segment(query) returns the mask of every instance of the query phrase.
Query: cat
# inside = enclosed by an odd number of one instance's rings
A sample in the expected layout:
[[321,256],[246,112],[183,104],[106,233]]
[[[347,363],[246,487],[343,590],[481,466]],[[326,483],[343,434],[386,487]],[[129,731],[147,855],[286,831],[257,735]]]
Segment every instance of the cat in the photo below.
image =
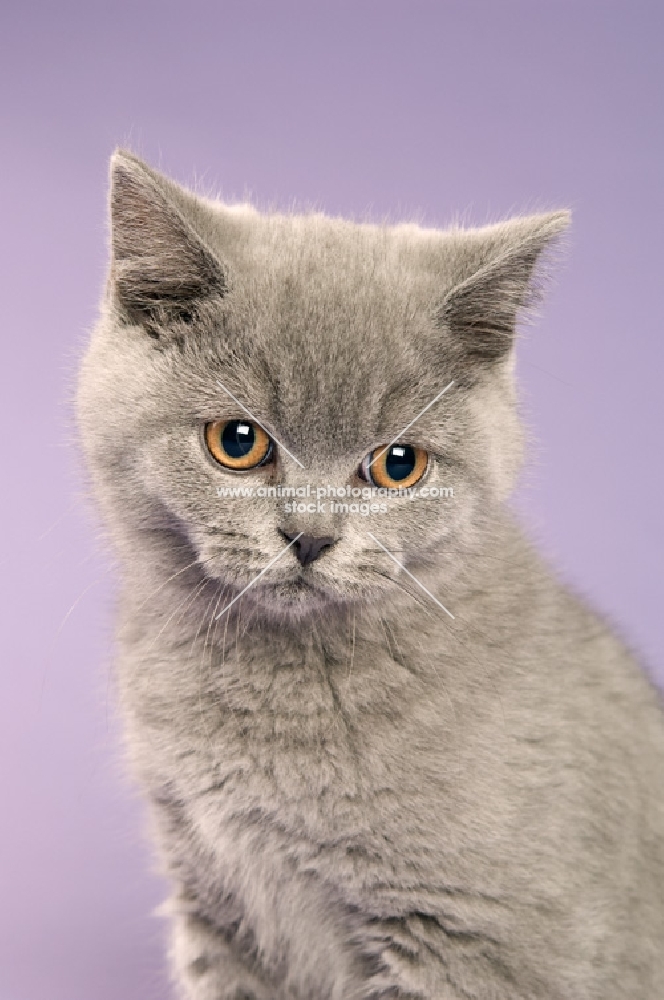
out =
[[111,162],[111,260],[101,312],[80,370],[76,411],[91,483],[119,568],[117,683],[130,765],[145,792],[156,850],[170,881],[171,964],[180,997],[193,1000],[658,1000],[664,997],[664,720],[660,696],[637,661],[601,619],[557,580],[527,540],[507,505],[522,462],[523,440],[514,376],[515,328],[520,315],[538,301],[545,265],[570,220],[566,211],[526,216],[475,229],[356,223],[317,213],[281,214],[204,198],[172,182],[128,152],[117,151]]

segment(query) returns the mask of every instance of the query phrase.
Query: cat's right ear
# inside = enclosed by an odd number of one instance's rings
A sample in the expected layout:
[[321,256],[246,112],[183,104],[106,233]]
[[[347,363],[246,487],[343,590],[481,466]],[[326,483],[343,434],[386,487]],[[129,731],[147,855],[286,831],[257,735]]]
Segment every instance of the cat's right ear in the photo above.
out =
[[115,152],[111,160],[110,180],[111,263],[109,292],[119,316],[124,322],[141,326],[153,337],[166,340],[175,327],[181,332],[183,327],[193,322],[207,303],[226,294],[226,280],[221,264],[185,216],[183,209],[187,199],[196,200],[131,154],[121,150]]

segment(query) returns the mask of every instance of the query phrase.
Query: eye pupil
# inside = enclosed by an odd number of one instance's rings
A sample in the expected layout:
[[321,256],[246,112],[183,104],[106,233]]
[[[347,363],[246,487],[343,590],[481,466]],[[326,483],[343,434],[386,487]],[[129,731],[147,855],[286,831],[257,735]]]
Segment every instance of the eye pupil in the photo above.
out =
[[244,457],[249,454],[254,446],[255,440],[255,435],[254,428],[249,424],[244,421],[229,421],[224,427],[222,433],[222,445],[227,454],[234,459],[239,459]]
[[394,445],[388,451],[385,461],[385,469],[389,477],[396,482],[402,481],[410,476],[415,468],[416,462],[416,456],[414,447],[406,445]]

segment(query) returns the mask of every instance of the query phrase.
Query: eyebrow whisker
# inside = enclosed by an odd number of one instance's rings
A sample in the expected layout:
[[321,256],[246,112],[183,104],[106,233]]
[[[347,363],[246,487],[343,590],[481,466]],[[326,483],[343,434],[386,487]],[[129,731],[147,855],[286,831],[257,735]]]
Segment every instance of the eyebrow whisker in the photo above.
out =
[[282,442],[278,440],[274,434],[266,428],[250,410],[242,403],[217,379],[217,383],[222,390],[239,406],[243,409],[246,414],[271,438],[275,441],[278,446],[302,468],[306,468],[285,446]]
[[391,448],[416,422],[420,417],[444,395],[453,385],[455,380],[451,380],[440,393],[425,406],[416,417],[407,424],[391,442],[378,451],[369,463],[367,469],[371,468],[375,461]]

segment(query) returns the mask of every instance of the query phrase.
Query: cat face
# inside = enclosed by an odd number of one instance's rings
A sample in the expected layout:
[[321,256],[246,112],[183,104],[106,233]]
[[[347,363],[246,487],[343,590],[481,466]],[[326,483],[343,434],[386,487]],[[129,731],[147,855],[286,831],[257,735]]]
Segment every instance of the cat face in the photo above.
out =
[[[566,213],[530,217],[479,230],[439,232],[412,226],[363,226],[318,215],[262,215],[247,206],[230,207],[193,196],[122,152],[113,159],[111,203],[112,257],[106,300],[80,375],[79,416],[85,448],[108,520],[136,559],[147,539],[175,549],[235,595],[248,586],[246,599],[272,616],[301,616],[333,604],[374,601],[389,593],[403,576],[399,565],[434,565],[451,581],[491,530],[491,513],[510,491],[519,465],[521,437],[512,393],[512,344],[517,311],[526,304],[538,255],[568,222]],[[418,494],[390,496],[384,492],[406,487]]]

